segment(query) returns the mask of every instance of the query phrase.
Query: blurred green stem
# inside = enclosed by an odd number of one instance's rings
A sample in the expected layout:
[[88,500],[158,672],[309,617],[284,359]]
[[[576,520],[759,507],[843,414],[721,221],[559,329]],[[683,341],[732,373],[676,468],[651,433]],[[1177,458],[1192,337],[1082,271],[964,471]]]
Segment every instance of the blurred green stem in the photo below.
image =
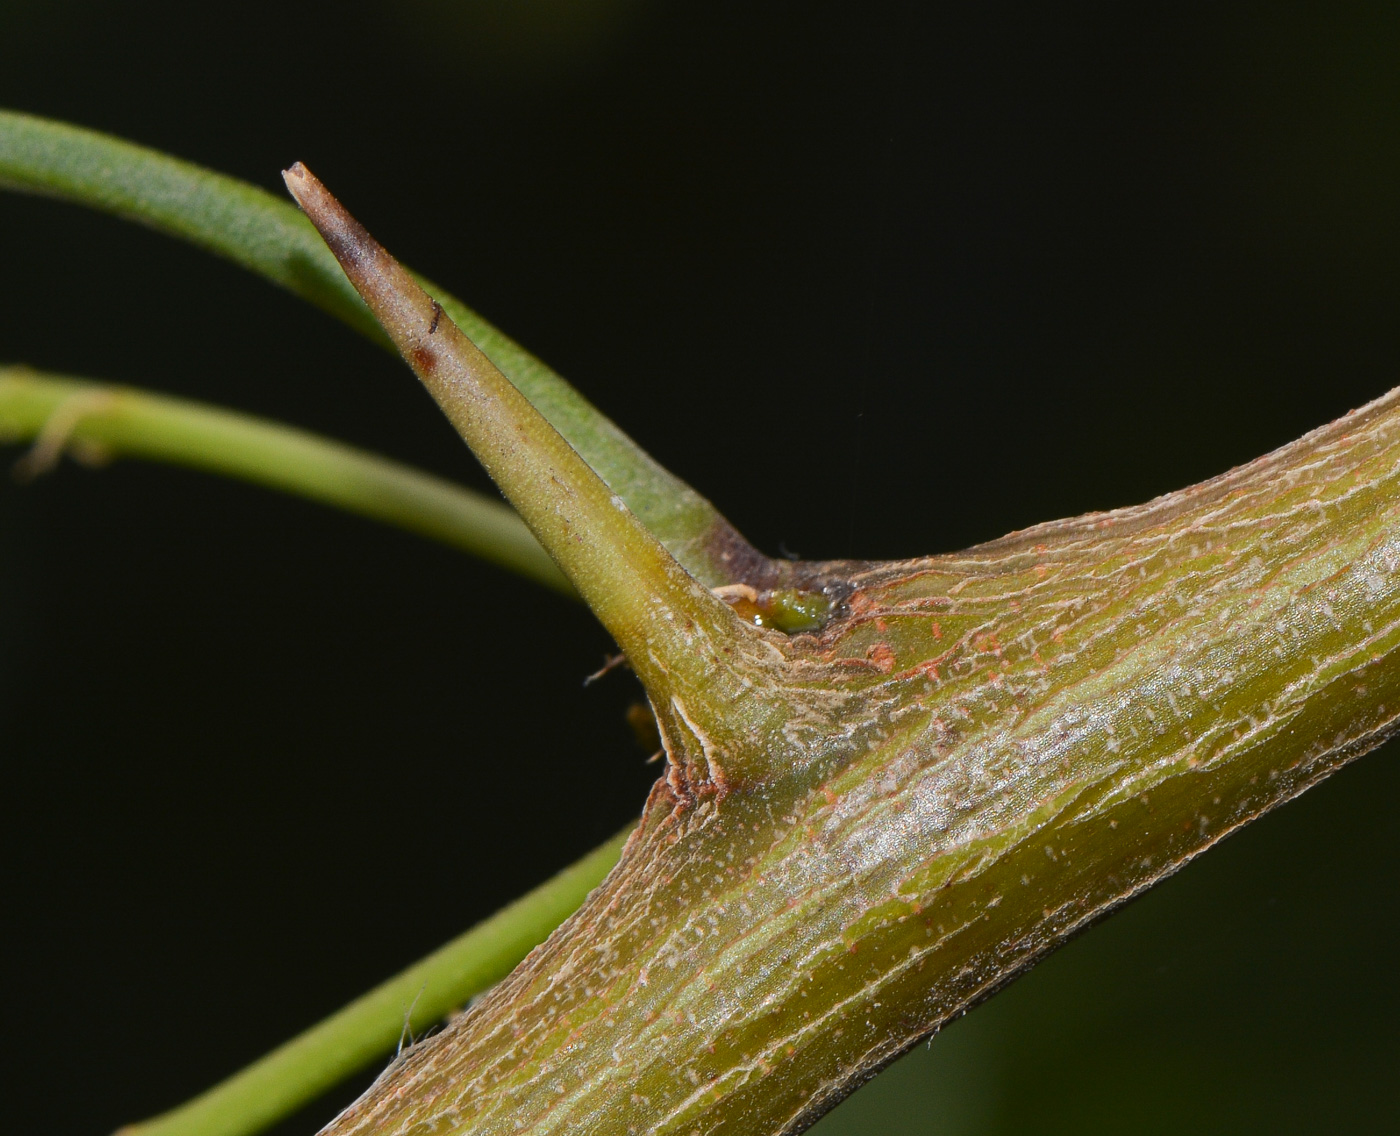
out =
[[20,475],[38,473],[68,449],[91,457],[132,456],[178,464],[235,477],[316,500],[436,539],[569,595],[571,586],[512,510],[503,503],[402,464],[291,427],[199,403],[127,388],[41,374],[23,367],[0,367],[0,440],[37,440],[34,448],[16,467]]
[[247,1136],[281,1119],[392,1048],[409,1032],[424,1030],[502,978],[576,908],[613,867],[630,832],[630,827],[480,924],[221,1083],[178,1108],[147,1121],[123,1127],[116,1136]]

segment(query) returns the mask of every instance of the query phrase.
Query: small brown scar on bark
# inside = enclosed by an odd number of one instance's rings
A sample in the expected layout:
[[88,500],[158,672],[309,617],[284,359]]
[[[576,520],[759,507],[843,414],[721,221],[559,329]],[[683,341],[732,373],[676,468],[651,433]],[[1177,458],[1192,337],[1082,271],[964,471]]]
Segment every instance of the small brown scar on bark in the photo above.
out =
[[440,304],[436,300],[432,301],[433,312],[433,316],[428,329],[429,336],[435,334],[444,311]]
[[435,369],[437,362],[436,353],[425,347],[420,346],[412,349],[411,354],[411,361],[416,370],[431,371]]

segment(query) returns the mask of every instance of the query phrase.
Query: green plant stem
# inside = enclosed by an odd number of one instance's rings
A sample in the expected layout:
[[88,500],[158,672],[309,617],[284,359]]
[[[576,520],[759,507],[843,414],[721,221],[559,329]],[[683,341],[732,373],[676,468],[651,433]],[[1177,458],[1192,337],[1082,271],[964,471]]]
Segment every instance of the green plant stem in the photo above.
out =
[[235,477],[319,501],[439,540],[566,594],[573,589],[512,510],[500,502],[402,464],[297,429],[212,406],[128,388],[42,374],[20,367],[0,367],[0,439],[39,440],[20,471],[55,461],[65,447],[100,455],[123,455],[168,462]]
[[708,796],[692,791],[674,766],[696,760],[696,745],[683,738],[620,863],[582,911],[473,1008],[419,1046],[326,1130],[326,1136],[562,1136],[590,1132],[683,1136],[770,1136],[797,1133],[891,1059],[998,989],[1057,946],[1238,829],[1400,731],[1400,389],[1293,444],[1210,481],[1133,508],[1042,525],[961,553],[886,564],[849,564],[844,607],[819,633],[785,641],[793,675],[847,699],[810,732],[795,713],[792,729],[812,755],[782,775]]
[[226,1080],[178,1108],[147,1121],[123,1127],[117,1136],[247,1136],[277,1121],[394,1047],[408,1031],[424,1030],[503,977],[577,907],[614,866],[631,828],[617,835],[512,904]]
[[[247,183],[109,136],[29,115],[0,110],[0,187],[60,198],[134,220],[226,258],[303,297],[386,348],[390,344],[308,221],[289,203]],[[443,289],[424,283],[446,312],[570,443],[684,566],[709,586],[732,583],[748,563],[765,560],[740,537],[709,502],[660,465],[556,373]]]

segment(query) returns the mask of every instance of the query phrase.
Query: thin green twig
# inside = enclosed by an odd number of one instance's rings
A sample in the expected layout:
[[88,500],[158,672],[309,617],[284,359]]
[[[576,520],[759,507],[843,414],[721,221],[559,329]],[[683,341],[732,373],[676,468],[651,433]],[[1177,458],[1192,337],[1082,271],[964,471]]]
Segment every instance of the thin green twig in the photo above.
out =
[[615,864],[630,830],[624,831],[477,926],[213,1088],[168,1113],[121,1129],[116,1136],[249,1136],[282,1118],[393,1048],[406,1030],[423,1030],[502,978],[578,906]]
[[294,428],[203,404],[133,389],[47,375],[20,367],[0,367],[0,439],[37,441],[18,467],[20,474],[38,472],[65,450],[159,460],[232,476],[320,501],[436,539],[570,595],[571,586],[512,510],[503,503],[405,465]]

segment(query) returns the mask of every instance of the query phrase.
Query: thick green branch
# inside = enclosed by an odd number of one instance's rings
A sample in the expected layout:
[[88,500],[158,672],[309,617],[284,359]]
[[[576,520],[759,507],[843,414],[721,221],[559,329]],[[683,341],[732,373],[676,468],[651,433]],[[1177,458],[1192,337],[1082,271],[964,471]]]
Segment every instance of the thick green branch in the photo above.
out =
[[[898,563],[817,565],[835,603],[828,622],[790,639],[753,628],[723,640],[722,683],[698,670],[682,705],[658,706],[670,763],[617,867],[571,920],[447,1029],[406,1053],[329,1130],[338,1136],[603,1131],[750,1136],[796,1132],[899,1053],[999,988],[1076,932],[1400,729],[1400,393],[1396,393],[1249,466],[1137,508],[1045,525],[960,554]],[[608,514],[578,455],[538,429],[500,375],[460,343],[441,353],[458,312],[393,279],[375,303],[401,348],[578,582],[588,599],[641,647],[629,648],[654,694],[696,665],[674,638],[709,618],[711,596],[655,585],[652,550]],[[609,473],[607,453],[559,422],[526,373],[498,364],[704,583],[725,582],[712,532],[664,492],[660,506]],[[329,1068],[330,1042],[303,1068],[297,1042],[266,1082],[257,1068],[206,1117],[236,1116],[238,1127],[187,1132],[246,1132],[266,1100],[289,1101]],[[0,171],[28,170],[26,185],[95,201],[112,182],[104,169],[49,168],[13,140],[35,122],[0,118]],[[160,183],[163,158],[89,136],[92,147],[116,146],[136,182]],[[770,693],[780,702],[781,737],[735,728]],[[354,271],[381,254],[348,228],[327,234]],[[734,783],[690,772],[719,764],[766,774]],[[676,623],[648,641],[638,617],[648,601],[656,624]],[[404,979],[374,1012],[411,1001]],[[146,200],[130,211],[152,221],[169,203]],[[70,128],[32,127],[51,140]]]
[[[388,342],[309,223],[292,205],[254,186],[107,135],[32,116],[0,110],[0,187],[57,197],[140,222],[229,259],[308,300],[386,347]],[[706,500],[658,464],[562,378],[443,289],[430,288],[447,312],[687,568],[710,587],[735,582],[759,557]]]
[[436,539],[568,594],[573,590],[512,510],[502,503],[399,463],[286,426],[202,404],[127,388],[41,374],[22,367],[0,367],[0,440],[38,440],[20,470],[55,460],[65,447],[114,456],[123,455],[174,463],[239,478],[320,501]]
[[1247,823],[1319,781],[1400,728],[1400,390],[1288,447],[1217,479],[1135,508],[1046,525],[958,554],[890,564],[849,564],[842,606],[820,633],[791,639],[789,665],[809,683],[848,696],[824,726],[795,716],[791,728],[811,753],[786,776],[705,800],[658,787],[620,863],[582,911],[468,1013],[415,1049],[326,1131],[335,1136],[633,1132],[664,1136],[771,1136],[799,1131],[892,1058],[974,1005],[1074,934]]
[[407,1031],[422,1031],[499,980],[581,903],[615,864],[630,828],[477,926],[190,1102],[156,1118],[122,1128],[117,1136],[248,1136],[277,1121],[392,1049]]

